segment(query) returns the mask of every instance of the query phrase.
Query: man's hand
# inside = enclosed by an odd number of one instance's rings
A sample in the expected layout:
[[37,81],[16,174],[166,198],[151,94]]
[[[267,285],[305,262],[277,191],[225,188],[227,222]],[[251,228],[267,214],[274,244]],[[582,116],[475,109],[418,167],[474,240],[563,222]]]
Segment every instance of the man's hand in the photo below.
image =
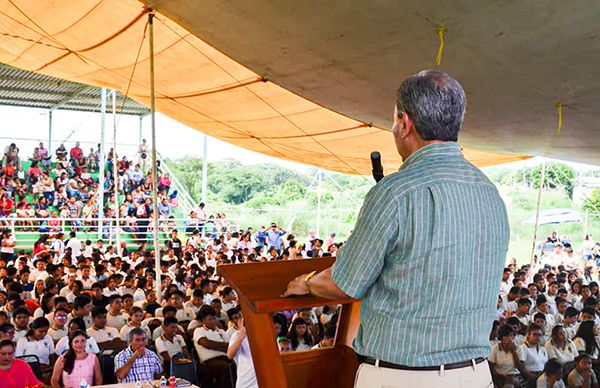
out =
[[139,348],[134,352],[134,357],[136,358],[143,357],[145,355],[146,351],[145,347],[143,346]]
[[294,295],[305,295],[309,294],[306,284],[304,279],[306,278],[307,274],[302,274],[291,281],[288,285],[286,291],[282,295],[282,297],[288,297]]

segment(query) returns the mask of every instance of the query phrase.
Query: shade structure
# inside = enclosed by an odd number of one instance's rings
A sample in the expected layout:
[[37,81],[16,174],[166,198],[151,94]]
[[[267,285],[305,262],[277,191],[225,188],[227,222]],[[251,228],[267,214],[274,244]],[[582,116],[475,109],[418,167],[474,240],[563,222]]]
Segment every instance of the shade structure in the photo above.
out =
[[[280,158],[309,164],[330,170],[358,174],[370,174],[369,152],[379,150],[387,173],[396,170],[401,162],[397,155],[391,133],[383,126],[355,119],[351,110],[337,112],[278,85],[276,81],[249,69],[158,11],[155,20],[155,45],[157,110],[191,127],[215,137],[251,150]],[[150,106],[147,32],[147,10],[142,3],[132,0],[81,1],[77,0],[1,0],[0,5],[0,61],[9,65],[71,81],[115,89],[146,106]],[[479,167],[519,160],[527,156],[477,150],[465,146],[463,150],[466,157]],[[195,10],[200,2],[188,2]]]
[[[538,225],[555,224],[567,223],[574,222],[581,222],[582,218],[579,212],[571,209],[561,209],[550,209],[543,211],[539,213]],[[523,223],[532,224],[536,224],[536,216],[532,216]]]

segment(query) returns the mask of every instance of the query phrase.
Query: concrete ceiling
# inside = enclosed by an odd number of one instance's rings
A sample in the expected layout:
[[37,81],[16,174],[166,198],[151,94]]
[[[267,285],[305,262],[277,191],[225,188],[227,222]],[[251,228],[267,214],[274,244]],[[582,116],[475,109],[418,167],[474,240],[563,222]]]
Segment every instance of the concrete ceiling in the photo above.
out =
[[[204,1],[164,0],[143,2],[163,13],[227,55],[276,83],[311,100],[357,119],[386,127],[390,127],[395,89],[402,79],[420,70],[436,68],[435,59],[439,42],[435,26],[445,25],[445,47],[440,69],[451,74],[464,85],[468,99],[467,116],[460,140],[463,145],[491,151],[554,157],[569,160],[600,164],[600,126],[598,122],[600,89],[600,3],[596,0],[561,2],[553,0],[530,0],[394,1],[372,0],[296,1],[238,0]],[[564,103],[562,132],[557,133],[557,102]]]

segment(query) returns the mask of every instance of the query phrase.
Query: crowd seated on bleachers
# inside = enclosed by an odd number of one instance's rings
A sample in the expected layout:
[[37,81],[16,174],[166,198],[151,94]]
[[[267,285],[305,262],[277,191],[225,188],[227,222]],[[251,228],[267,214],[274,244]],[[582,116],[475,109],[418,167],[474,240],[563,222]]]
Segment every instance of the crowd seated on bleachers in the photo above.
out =
[[[90,384],[147,381],[164,374],[181,373],[205,387],[257,386],[243,320],[236,294],[215,272],[218,264],[297,259],[336,254],[342,243],[336,243],[334,233],[324,241],[312,230],[304,243],[276,224],[229,233],[226,215],[211,216],[202,202],[192,213],[184,230],[168,229],[165,237],[161,235],[160,273],[155,272],[154,253],[146,245],[154,230],[147,220],[153,212],[149,195],[152,185],[151,175],[138,164],[131,165],[124,157],[118,161],[120,198],[118,205],[124,215],[123,231],[140,238],[139,245],[113,246],[101,239],[82,241],[77,237],[86,227],[97,227],[98,210],[95,197],[98,190],[96,156],[85,157],[78,144],[69,151],[61,145],[56,152],[56,162],[40,165],[48,153],[40,144],[27,172],[21,178],[13,159],[8,160],[2,171],[0,197],[6,229],[2,230],[0,256],[0,339],[12,345],[0,345],[0,372],[24,367],[17,357],[24,357],[34,369],[36,381],[56,386],[79,386],[82,379]],[[323,308],[281,312],[273,316],[281,351],[294,351],[331,346],[335,334],[337,305]],[[34,229],[40,236],[30,247],[18,248],[13,222],[23,222],[25,228],[35,226],[26,222],[44,222],[44,228]],[[174,199],[168,176],[159,173],[160,202],[157,210],[163,219],[168,219]],[[107,158],[104,216],[114,215],[112,163],[117,157],[109,151]],[[159,299],[155,292],[157,280],[161,285],[162,294]],[[52,219],[74,218],[65,225]],[[11,355],[3,365],[2,356],[4,350]]]

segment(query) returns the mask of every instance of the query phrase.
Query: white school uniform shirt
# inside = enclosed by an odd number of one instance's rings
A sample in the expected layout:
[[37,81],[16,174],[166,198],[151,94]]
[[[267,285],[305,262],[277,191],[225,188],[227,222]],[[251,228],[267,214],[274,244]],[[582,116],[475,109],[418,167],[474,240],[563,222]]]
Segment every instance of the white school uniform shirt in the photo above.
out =
[[566,363],[571,362],[576,358],[579,353],[575,345],[571,340],[567,340],[565,348],[561,349],[555,346],[552,341],[548,341],[545,346],[546,351],[549,359],[555,358],[561,365],[565,365]]
[[98,329],[91,327],[87,329],[87,334],[90,338],[94,338],[97,343],[102,343],[110,341],[120,337],[118,330],[113,327],[106,326],[102,329]]
[[[152,334],[152,339],[155,343],[157,339],[164,334],[164,329],[161,323],[161,326],[157,327]],[[178,329],[178,332],[185,332],[185,331],[181,325],[177,325]]]
[[120,331],[123,326],[127,325],[127,324],[129,320],[129,316],[128,314],[123,312],[119,315],[112,315],[109,310],[109,312],[107,312],[107,321],[106,326],[113,327],[119,331]]
[[[573,341],[579,353],[580,352],[586,352],[586,342],[580,337],[576,337]],[[598,359],[599,353],[598,349],[595,349],[593,353],[589,354],[592,359]]]
[[50,336],[46,335],[42,340],[28,340],[26,336],[18,340],[15,351],[15,356],[17,357],[27,355],[36,355],[39,359],[40,363],[48,365],[50,364],[50,355],[54,353],[55,349],[54,346],[54,342]]
[[56,342],[63,338],[68,336],[68,332],[66,328],[60,329],[55,329],[51,327],[49,328],[48,335],[54,340],[52,341]]
[[544,366],[548,359],[548,355],[545,348],[541,345],[537,347],[531,347],[526,344],[522,344],[517,350],[518,358],[523,362],[526,369],[531,372],[540,372],[544,370]]
[[201,363],[211,359],[221,356],[226,356],[226,353],[206,348],[198,344],[198,340],[202,338],[206,338],[212,341],[229,343],[229,338],[225,331],[221,329],[210,330],[205,328],[204,326],[200,326],[194,330],[193,341]]
[[[536,381],[536,388],[548,388],[548,382],[546,374],[544,372]],[[564,383],[560,378],[551,388],[566,388]]]
[[[120,337],[124,342],[128,343],[129,339],[129,333],[135,328],[137,328],[135,326],[131,326],[128,324],[121,328],[120,333],[119,332]],[[145,331],[146,337],[146,343],[149,343],[148,342],[151,337],[151,332],[148,326],[142,324],[140,328]]]
[[167,352],[171,358],[177,354],[182,353],[185,346],[185,341],[181,335],[178,334],[174,336],[173,341],[168,340],[162,335],[156,339],[155,343],[157,352],[160,356],[163,352]]
[[[68,341],[68,337],[63,337],[57,342],[55,350],[55,355],[60,356],[67,352],[69,347]],[[100,350],[94,338],[93,337],[89,337],[86,342],[86,346],[85,351],[88,353],[99,354]]]
[[510,352],[506,352],[501,349],[500,344],[497,344],[493,346],[492,352],[488,358],[489,362],[494,363],[496,370],[499,374],[510,375],[516,375],[520,373],[515,366],[514,363],[513,357]]
[[[237,353],[233,357],[237,367],[237,375],[236,388],[258,388],[256,376],[248,339],[247,335],[242,341]],[[231,337],[229,342],[230,344],[238,338],[240,334],[237,330]]]

